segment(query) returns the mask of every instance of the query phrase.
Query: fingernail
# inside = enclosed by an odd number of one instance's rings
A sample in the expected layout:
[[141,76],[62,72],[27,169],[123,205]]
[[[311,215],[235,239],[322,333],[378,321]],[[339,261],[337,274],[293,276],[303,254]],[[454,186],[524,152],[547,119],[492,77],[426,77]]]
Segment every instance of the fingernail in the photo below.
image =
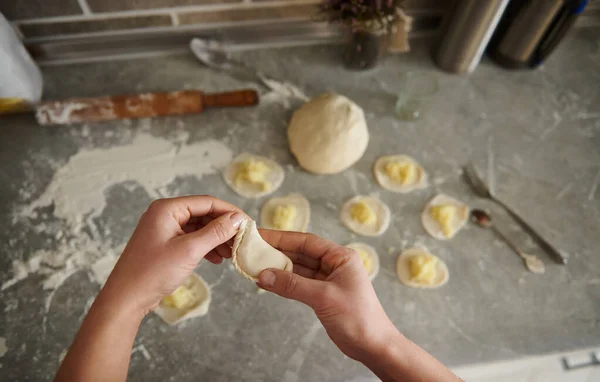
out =
[[236,229],[239,228],[240,224],[245,220],[245,215],[241,213],[237,212],[234,213],[234,214],[230,216],[230,219],[234,228]]
[[259,281],[261,285],[265,287],[271,288],[275,285],[276,277],[275,273],[269,270],[264,270],[259,276]]

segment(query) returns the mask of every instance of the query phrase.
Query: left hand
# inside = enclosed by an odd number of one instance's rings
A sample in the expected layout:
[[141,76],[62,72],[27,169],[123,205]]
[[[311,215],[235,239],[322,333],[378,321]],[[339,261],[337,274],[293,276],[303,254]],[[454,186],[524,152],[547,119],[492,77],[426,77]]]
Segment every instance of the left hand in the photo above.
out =
[[132,236],[109,277],[101,293],[124,309],[134,314],[139,313],[141,317],[155,308],[162,298],[173,292],[196,267],[199,261],[204,258],[215,264],[221,263],[224,258],[231,257],[231,248],[227,243],[236,233],[241,222],[247,217],[238,207],[209,196],[187,196],[176,198],[155,200],[142,216]]

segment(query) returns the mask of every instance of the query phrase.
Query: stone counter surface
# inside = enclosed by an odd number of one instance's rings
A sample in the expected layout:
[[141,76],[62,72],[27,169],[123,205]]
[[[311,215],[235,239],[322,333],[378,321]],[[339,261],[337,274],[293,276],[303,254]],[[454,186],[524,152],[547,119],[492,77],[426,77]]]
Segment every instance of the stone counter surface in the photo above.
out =
[[[243,151],[265,154],[285,166],[286,178],[277,195],[301,191],[312,203],[311,231],[343,244],[359,240],[375,246],[379,253],[382,270],[373,283],[385,309],[402,333],[451,366],[600,346],[600,29],[581,29],[570,35],[546,65],[536,71],[510,72],[485,61],[471,76],[442,74],[432,65],[425,45],[409,55],[388,57],[376,70],[354,74],[340,68],[340,48],[318,47],[244,53],[244,61],[273,77],[292,82],[311,97],[330,90],[346,95],[364,108],[371,135],[367,152],[353,168],[333,176],[315,176],[302,171],[287,148],[286,126],[299,101],[268,98],[260,107],[234,110],[212,110],[201,115],[65,127],[38,127],[30,115],[0,119],[0,285],[0,336],[7,348],[0,358],[0,381],[50,381],[99,287],[84,256],[73,255],[72,272],[61,273],[63,264],[45,274],[30,263],[19,281],[13,267],[35,256],[58,258],[65,247],[86,248],[95,259],[116,253],[129,237],[139,217],[151,200],[159,195],[212,194],[238,205],[255,218],[266,199],[246,200],[231,192],[206,158],[219,163]],[[229,263],[219,266],[202,263],[196,271],[212,286],[213,300],[208,315],[171,328],[151,313],[144,321],[136,339],[129,372],[131,381],[231,381],[347,381],[374,377],[365,367],[343,356],[331,342],[311,311],[303,305],[269,294],[257,295],[255,286],[235,273]],[[191,88],[213,92],[249,86],[224,74],[200,66],[191,55],[43,68],[46,99]],[[451,241],[439,242],[425,235],[418,218],[425,202],[438,192],[448,193],[475,207],[489,208],[498,224],[527,251],[540,255],[548,267],[544,276],[529,274],[515,254],[491,232],[469,225]],[[91,154],[89,179],[106,179],[107,185],[84,181],[81,195],[96,195],[88,205],[79,205],[68,189],[49,190],[59,174],[66,183],[76,157],[80,167],[86,153],[125,148],[133,153],[141,141],[156,145],[175,171],[197,161],[199,175],[173,173],[154,186],[151,180],[169,166],[133,157],[125,163],[96,168]],[[459,173],[462,166],[471,159],[495,186],[496,193],[571,257],[568,266],[554,264],[497,208],[472,194]],[[425,246],[447,262],[451,279],[445,287],[434,291],[410,289],[399,284],[394,272],[397,253],[416,244]],[[406,153],[418,159],[430,174],[431,187],[406,195],[386,192],[375,183],[370,167],[381,154]],[[347,231],[338,220],[341,203],[355,194],[377,194],[393,211],[392,225],[381,238],[359,238]],[[398,120],[393,111],[402,72],[421,71],[438,79],[440,88],[419,121],[411,123]],[[140,168],[133,178],[147,181],[118,178],[122,168]],[[219,144],[225,145],[222,152],[209,151]],[[86,183],[103,186],[88,191]],[[64,204],[41,203],[60,199]],[[55,270],[63,279],[52,279]]]

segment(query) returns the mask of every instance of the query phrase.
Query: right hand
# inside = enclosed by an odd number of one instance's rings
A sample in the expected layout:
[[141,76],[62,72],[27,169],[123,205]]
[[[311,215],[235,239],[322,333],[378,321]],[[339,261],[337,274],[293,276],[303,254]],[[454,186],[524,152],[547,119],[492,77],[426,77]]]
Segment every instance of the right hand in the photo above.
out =
[[276,269],[265,270],[259,276],[259,287],[284,297],[302,302],[312,308],[332,340],[344,354],[360,362],[384,349],[399,333],[381,306],[359,255],[353,250],[339,245],[314,235],[296,232],[275,231],[262,229],[260,233],[267,242],[287,255],[294,264],[293,273]]

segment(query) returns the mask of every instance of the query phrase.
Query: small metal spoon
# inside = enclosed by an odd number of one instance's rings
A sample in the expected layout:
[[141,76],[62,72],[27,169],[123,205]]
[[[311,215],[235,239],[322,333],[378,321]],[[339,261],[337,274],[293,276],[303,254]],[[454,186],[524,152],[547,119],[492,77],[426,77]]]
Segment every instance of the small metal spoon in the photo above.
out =
[[524,253],[514,244],[499,230],[492,224],[492,218],[485,211],[476,209],[471,212],[471,219],[481,227],[491,230],[509,245],[509,247],[523,259],[528,270],[533,273],[542,274],[545,272],[545,267],[543,261],[538,258],[537,256]]
[[206,66],[214,69],[224,71],[236,76],[239,80],[257,82],[261,84],[269,90],[276,90],[269,81],[273,79],[268,78],[240,61],[235,60],[231,58],[229,52],[225,49],[223,45],[216,41],[212,40],[206,40],[198,38],[193,38],[190,43],[190,48],[193,54]]

